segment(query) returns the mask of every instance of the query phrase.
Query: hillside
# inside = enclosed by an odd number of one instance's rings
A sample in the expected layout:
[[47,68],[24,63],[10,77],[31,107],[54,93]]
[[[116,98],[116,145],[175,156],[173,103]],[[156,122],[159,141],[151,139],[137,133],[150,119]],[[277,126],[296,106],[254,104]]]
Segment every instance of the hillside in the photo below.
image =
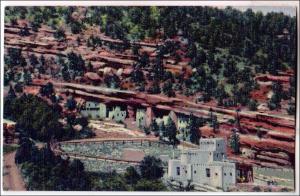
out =
[[[294,167],[295,150],[295,106],[296,82],[295,78],[296,62],[296,18],[277,13],[271,13],[264,15],[250,11],[242,12],[231,8],[221,9],[205,7],[47,7],[7,7],[5,11],[5,64],[4,82],[7,89],[10,85],[17,92],[31,93],[33,89],[51,81],[57,89],[78,90],[73,94],[79,97],[96,97],[100,100],[111,100],[128,104],[145,104],[164,110],[187,114],[192,113],[199,117],[209,117],[211,112],[218,117],[219,131],[215,133],[208,123],[200,129],[203,137],[218,136],[230,138],[232,128],[236,127],[235,121],[238,110],[240,115],[239,126],[241,148],[246,155],[237,156],[230,152],[232,158],[242,158],[245,162],[272,167]],[[93,90],[93,86],[121,90],[127,93],[106,94],[97,90]],[[34,94],[39,94],[38,90]]]

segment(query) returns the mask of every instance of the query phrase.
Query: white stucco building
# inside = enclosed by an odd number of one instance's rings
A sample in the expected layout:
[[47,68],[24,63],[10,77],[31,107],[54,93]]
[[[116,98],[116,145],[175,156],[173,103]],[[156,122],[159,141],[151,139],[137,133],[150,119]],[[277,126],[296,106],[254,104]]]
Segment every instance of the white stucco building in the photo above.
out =
[[231,186],[236,184],[236,164],[226,159],[226,146],[225,142],[223,138],[210,138],[208,139],[200,139],[199,149],[191,149],[183,151],[179,159],[175,159],[169,160],[168,165],[168,177],[177,181],[186,182],[190,179],[193,183],[207,185],[219,188],[226,190]]
[[93,119],[105,119],[106,117],[106,111],[107,113],[106,105],[103,103],[94,102],[90,101],[86,101],[82,107],[81,110],[81,114],[85,117],[89,117]]

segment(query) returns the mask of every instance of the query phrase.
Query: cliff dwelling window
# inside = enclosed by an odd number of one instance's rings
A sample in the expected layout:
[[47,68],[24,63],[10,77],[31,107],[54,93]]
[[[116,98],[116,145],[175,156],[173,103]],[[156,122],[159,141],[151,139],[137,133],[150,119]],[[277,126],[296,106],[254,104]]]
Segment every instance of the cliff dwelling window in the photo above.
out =
[[194,174],[196,174],[196,170],[194,170]]
[[216,157],[218,157],[218,154],[216,154]]
[[218,176],[218,173],[215,173],[215,176]]
[[226,173],[224,173],[224,176],[226,176]]
[[219,144],[216,145],[219,146]]
[[180,167],[176,167],[176,172],[179,177],[180,174]]
[[206,177],[210,177],[210,169],[208,168],[206,168]]
[[185,170],[185,173],[187,173],[187,170]]
[[232,176],[232,173],[230,171],[230,176]]

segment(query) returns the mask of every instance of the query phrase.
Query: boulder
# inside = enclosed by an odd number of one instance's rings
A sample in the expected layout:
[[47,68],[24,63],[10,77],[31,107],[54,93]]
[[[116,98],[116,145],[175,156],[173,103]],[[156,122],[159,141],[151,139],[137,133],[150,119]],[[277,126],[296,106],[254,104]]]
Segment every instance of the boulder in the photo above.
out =
[[87,72],[86,74],[85,72],[85,76],[84,74],[85,78],[86,78],[93,81],[100,81],[101,80],[100,76],[96,73],[92,72]]

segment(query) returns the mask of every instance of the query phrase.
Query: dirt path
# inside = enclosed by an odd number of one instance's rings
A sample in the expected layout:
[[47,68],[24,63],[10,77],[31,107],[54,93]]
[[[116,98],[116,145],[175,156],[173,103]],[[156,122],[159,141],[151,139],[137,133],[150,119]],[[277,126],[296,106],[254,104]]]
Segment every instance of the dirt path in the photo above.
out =
[[4,190],[15,191],[26,191],[25,184],[19,170],[16,165],[14,159],[16,152],[15,150],[14,152],[4,155],[4,172],[7,174],[3,176],[3,188]]

